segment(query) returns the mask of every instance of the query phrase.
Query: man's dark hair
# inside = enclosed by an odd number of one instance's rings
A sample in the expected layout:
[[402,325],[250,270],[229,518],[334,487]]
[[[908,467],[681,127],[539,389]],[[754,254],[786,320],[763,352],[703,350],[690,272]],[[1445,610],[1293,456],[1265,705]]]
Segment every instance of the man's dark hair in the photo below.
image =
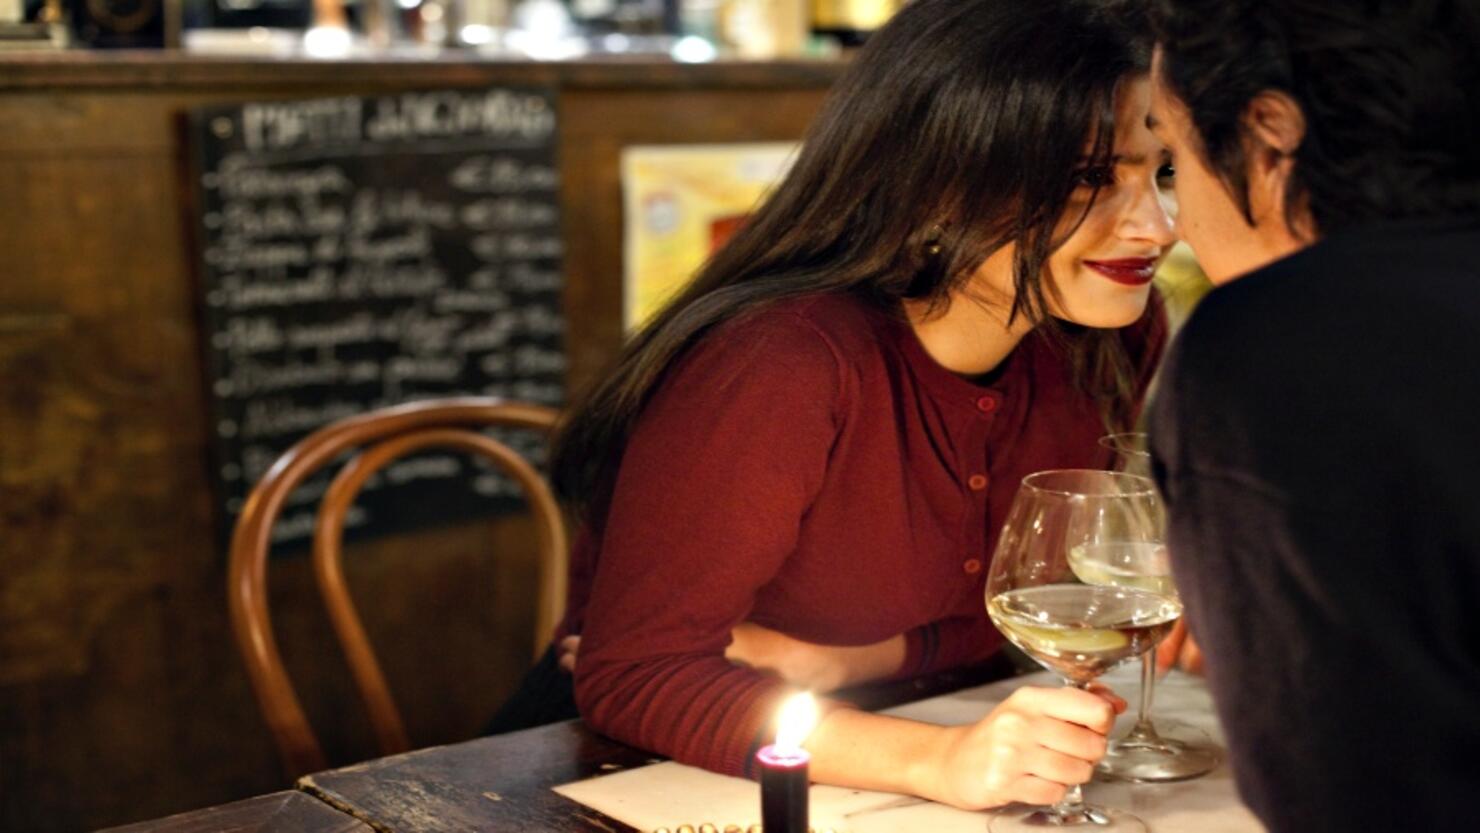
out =
[[1321,234],[1384,217],[1420,217],[1480,211],[1480,0],[1152,0],[1152,23],[1161,53],[1159,71],[1166,85],[1186,106],[1202,142],[1202,155],[1224,181],[1252,225],[1245,178],[1244,111],[1262,90],[1287,93],[1302,109],[1307,126],[1287,193],[1287,207],[1307,206]]

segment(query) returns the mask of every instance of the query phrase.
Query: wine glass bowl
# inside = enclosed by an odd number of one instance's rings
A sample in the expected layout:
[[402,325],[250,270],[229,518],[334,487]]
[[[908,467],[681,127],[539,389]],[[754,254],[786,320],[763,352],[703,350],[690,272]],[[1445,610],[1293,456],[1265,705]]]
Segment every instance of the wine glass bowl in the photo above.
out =
[[1004,592],[990,599],[988,613],[1007,638],[1034,659],[1073,684],[1086,684],[1125,660],[1142,655],[1165,637],[1181,614],[1180,604],[1159,595],[1139,589],[1064,583]]
[[1148,435],[1143,432],[1128,432],[1107,435],[1097,440],[1100,447],[1109,451],[1113,456],[1111,468],[1116,471],[1150,478],[1152,474],[1151,467],[1151,457],[1148,444]]

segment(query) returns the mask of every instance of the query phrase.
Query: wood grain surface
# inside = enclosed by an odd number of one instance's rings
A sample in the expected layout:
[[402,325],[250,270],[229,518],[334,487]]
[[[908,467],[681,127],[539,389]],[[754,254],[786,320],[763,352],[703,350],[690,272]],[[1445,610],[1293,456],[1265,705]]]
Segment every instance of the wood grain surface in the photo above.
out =
[[323,802],[302,792],[282,791],[229,804],[107,830],[101,833],[370,833],[372,828]]
[[[662,760],[597,734],[576,720],[528,730],[390,757],[303,777],[297,787],[382,831],[437,833],[470,830],[515,830],[533,833],[575,831],[579,833],[625,833],[633,828],[552,791],[552,787]],[[983,664],[912,680],[842,692],[836,695],[869,709],[886,708],[1011,676],[1014,665],[1005,653]]]

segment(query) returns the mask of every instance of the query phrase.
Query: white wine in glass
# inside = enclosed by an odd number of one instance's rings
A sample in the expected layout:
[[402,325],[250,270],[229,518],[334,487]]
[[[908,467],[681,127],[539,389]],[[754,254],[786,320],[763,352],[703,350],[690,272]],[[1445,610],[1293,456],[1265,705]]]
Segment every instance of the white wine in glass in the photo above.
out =
[[1002,592],[989,600],[989,614],[996,625],[1015,645],[1071,683],[1088,683],[1126,659],[1141,655],[1165,637],[1180,614],[1181,606],[1154,592],[1084,584],[1052,584]]
[[[1083,689],[1113,665],[1146,653],[1165,637],[1182,613],[1180,601],[1142,573],[1132,572],[1125,577],[1149,580],[1145,586],[1084,580],[1072,563],[1109,546],[1160,546],[1163,523],[1161,506],[1153,484],[1147,478],[1099,470],[1062,470],[1036,473],[1025,478],[1016,495],[995,550],[986,590],[987,612],[998,629],[1027,655],[1062,677],[1067,684]],[[1090,827],[1106,833],[1144,833],[1148,829],[1139,819],[1122,811],[1085,804],[1080,786],[1074,785],[1057,805],[1024,814],[1010,809],[997,813],[989,824],[990,833],[1019,833],[1044,827]]]
[[[1150,715],[1156,681],[1154,652],[1149,651],[1142,657],[1141,695],[1135,724],[1125,736],[1113,739],[1097,771],[1112,779],[1145,782],[1179,781],[1199,777],[1215,769],[1222,758],[1222,750],[1203,732],[1189,725],[1167,720],[1155,725]],[[1070,553],[1074,572],[1085,582],[1113,586],[1153,587],[1166,595],[1179,598],[1173,582],[1168,552],[1162,544],[1111,544]],[[1145,433],[1123,433],[1102,437],[1099,444],[1113,453],[1113,467],[1119,472],[1150,476],[1151,460]]]

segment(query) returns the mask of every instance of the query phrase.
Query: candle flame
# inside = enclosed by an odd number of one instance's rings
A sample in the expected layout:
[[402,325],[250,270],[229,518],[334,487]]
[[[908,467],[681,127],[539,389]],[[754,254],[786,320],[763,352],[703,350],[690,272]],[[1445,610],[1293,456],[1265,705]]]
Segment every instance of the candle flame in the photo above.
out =
[[778,727],[774,746],[779,750],[799,750],[817,723],[818,711],[816,700],[810,692],[804,692],[792,696],[782,705],[777,721]]

